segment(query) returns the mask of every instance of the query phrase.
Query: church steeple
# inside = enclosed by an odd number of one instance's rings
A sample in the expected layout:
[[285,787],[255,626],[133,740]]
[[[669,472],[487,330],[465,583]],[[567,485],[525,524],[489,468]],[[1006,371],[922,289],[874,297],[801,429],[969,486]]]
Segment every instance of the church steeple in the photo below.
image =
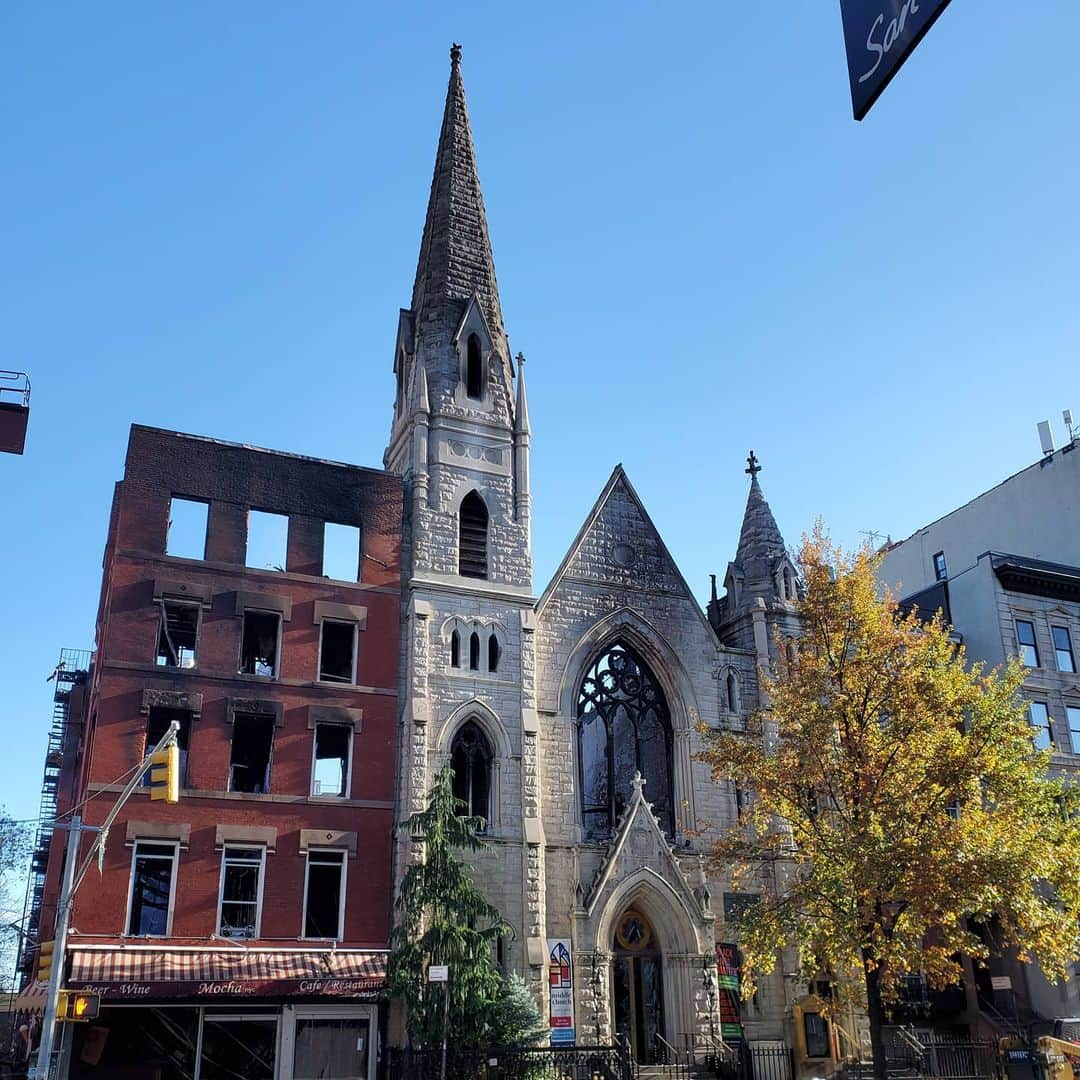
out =
[[411,308],[419,337],[434,333],[451,335],[457,328],[468,300],[476,296],[500,354],[509,360],[493,260],[461,72],[461,46],[455,43],[450,50],[451,69],[412,298]]

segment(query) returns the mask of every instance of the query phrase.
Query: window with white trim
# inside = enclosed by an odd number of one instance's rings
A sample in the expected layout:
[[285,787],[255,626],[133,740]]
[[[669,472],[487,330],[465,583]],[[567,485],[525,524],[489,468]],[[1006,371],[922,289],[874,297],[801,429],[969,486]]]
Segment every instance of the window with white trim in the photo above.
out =
[[135,936],[168,936],[171,930],[172,911],[178,849],[178,844],[165,842],[136,842],[133,852],[127,926],[127,934]]
[[305,879],[303,937],[319,939],[340,939],[343,934],[346,862],[346,854],[343,850],[313,849],[308,852]]
[[226,846],[223,850],[217,934],[229,938],[258,938],[261,916],[265,855],[265,847]]

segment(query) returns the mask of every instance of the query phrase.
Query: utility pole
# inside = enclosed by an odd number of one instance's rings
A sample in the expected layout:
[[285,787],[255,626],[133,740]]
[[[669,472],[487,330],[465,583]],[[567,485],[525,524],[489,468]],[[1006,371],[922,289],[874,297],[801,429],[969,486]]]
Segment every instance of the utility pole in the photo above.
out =
[[70,918],[71,901],[75,879],[80,838],[83,830],[81,816],[75,815],[69,823],[55,826],[68,829],[68,841],[54,937],[55,944],[51,967],[36,1067],[31,1076],[40,1080],[47,1080],[51,1071],[51,1059],[57,1026],[56,1022],[64,962],[66,941]]

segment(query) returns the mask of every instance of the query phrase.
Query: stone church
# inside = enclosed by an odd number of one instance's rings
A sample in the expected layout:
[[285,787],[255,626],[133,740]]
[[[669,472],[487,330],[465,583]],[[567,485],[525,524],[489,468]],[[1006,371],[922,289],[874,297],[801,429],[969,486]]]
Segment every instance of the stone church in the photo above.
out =
[[[792,601],[801,587],[757,477],[759,466],[751,453],[746,514],[722,586],[701,608],[621,466],[615,468],[550,582],[538,593],[532,574],[529,416],[523,355],[510,355],[461,76],[461,50],[455,48],[411,304],[400,313],[395,349],[396,403],[384,466],[406,479],[406,569],[399,791],[401,817],[421,808],[433,774],[451,759],[459,795],[487,822],[487,847],[475,860],[476,879],[516,931],[499,959],[524,976],[548,1014],[550,978],[561,962],[572,970],[571,1007],[562,998],[558,1022],[581,1044],[606,1042],[617,1032],[625,1034],[641,1060],[660,1039],[679,1048],[732,1032],[717,981],[717,945],[737,942],[731,922],[749,897],[706,873],[703,854],[714,836],[736,823],[742,792],[714,780],[696,759],[702,726],[739,728],[759,702],[757,666],[769,664],[776,635],[797,631]],[[779,971],[735,1017],[750,1043],[786,1040],[795,987]],[[415,851],[403,836],[396,853],[398,879]]]

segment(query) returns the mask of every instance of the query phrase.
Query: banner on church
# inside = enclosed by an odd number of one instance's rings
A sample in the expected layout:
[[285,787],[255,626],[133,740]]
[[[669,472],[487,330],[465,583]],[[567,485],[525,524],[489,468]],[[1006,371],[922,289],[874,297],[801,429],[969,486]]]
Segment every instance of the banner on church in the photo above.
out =
[[741,963],[737,945],[729,943],[717,943],[716,948],[717,970],[717,992],[721,1039],[730,1044],[738,1044],[744,1040],[744,1033],[741,1019],[739,973]]
[[549,957],[548,980],[549,993],[550,1045],[571,1045],[575,1043],[572,953],[569,939],[549,939],[547,943]]

